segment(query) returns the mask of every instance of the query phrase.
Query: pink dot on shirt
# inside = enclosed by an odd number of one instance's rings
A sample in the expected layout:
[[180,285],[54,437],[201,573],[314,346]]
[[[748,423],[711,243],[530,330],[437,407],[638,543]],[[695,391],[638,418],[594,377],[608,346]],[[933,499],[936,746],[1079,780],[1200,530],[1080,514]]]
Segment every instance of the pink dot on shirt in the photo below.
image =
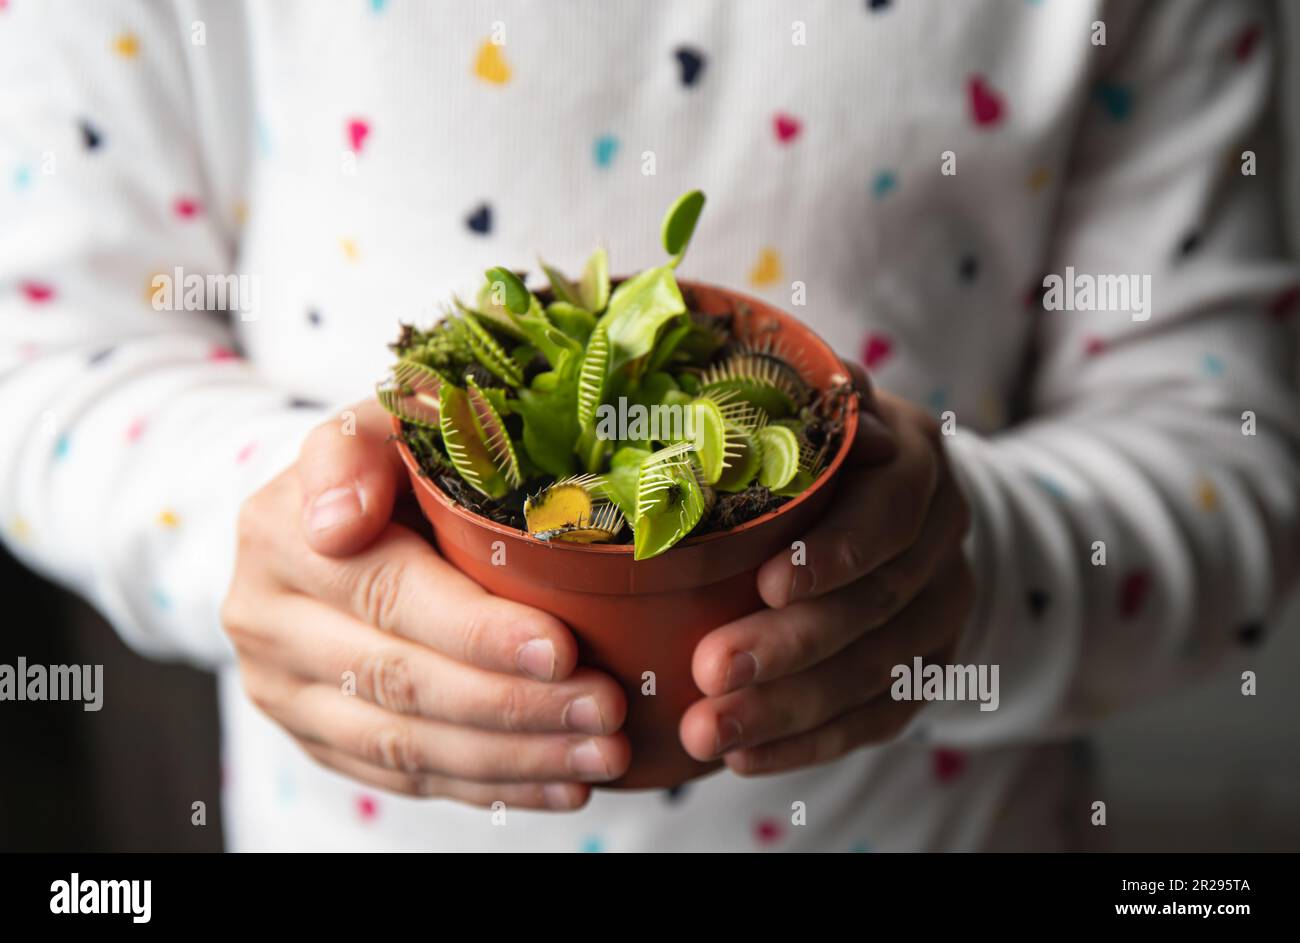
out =
[[784,828],[780,821],[771,817],[765,817],[754,822],[753,834],[757,843],[761,845],[771,845],[780,841],[784,834]]
[[372,822],[377,818],[379,810],[378,801],[374,796],[366,794],[361,794],[356,797],[356,810],[359,817],[363,822],[368,824]]

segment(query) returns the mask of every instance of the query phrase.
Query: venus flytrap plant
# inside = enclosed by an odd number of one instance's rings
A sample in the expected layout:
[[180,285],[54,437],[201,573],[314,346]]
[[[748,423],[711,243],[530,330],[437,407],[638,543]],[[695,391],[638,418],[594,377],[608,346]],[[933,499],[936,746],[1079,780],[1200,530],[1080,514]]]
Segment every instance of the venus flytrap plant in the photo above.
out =
[[[538,260],[549,288],[531,292],[520,274],[506,267],[489,268],[473,308],[458,298],[443,320],[424,332],[407,326],[393,348],[400,360],[377,395],[384,408],[401,421],[402,435],[424,471],[455,499],[498,521],[507,520],[538,539],[574,543],[632,542],[636,560],[660,554],[691,534],[749,519],[808,488],[824,470],[825,433],[808,437],[808,423],[818,423],[809,385],[779,347],[746,343],[732,335],[733,317],[696,312],[675,279],[706,200],[694,190],[678,199],[666,215],[660,236],[669,261],[612,285],[605,249],[594,251],[577,280]],[[621,429],[610,433],[599,416],[614,405],[678,410],[685,421],[670,431]]]

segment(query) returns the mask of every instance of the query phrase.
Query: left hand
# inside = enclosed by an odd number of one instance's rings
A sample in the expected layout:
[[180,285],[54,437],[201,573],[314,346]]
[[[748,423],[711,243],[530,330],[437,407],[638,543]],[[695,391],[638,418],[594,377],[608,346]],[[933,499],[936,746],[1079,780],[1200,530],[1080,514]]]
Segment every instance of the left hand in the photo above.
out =
[[806,537],[806,562],[796,566],[789,550],[770,560],[759,570],[758,589],[768,608],[716,629],[700,641],[693,658],[693,679],[706,696],[686,711],[678,731],[686,751],[699,760],[722,758],[736,774],[779,772],[830,761],[854,749],[895,738],[924,703],[890,698],[891,668],[920,656],[929,664],[951,658],[974,600],[974,578],[961,547],[971,514],[949,466],[937,423],[917,406],[884,392],[874,394],[861,368],[850,368],[862,398],[859,428],[832,505],[822,522]]

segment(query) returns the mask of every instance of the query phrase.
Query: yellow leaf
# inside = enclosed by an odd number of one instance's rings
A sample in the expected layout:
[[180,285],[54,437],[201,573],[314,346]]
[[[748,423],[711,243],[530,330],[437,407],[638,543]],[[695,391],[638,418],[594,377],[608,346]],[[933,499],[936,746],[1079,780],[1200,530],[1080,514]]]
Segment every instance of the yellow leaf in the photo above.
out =
[[580,484],[566,484],[556,483],[534,499],[530,498],[526,501],[524,511],[529,533],[535,534],[576,527],[589,521],[593,503],[590,493]]

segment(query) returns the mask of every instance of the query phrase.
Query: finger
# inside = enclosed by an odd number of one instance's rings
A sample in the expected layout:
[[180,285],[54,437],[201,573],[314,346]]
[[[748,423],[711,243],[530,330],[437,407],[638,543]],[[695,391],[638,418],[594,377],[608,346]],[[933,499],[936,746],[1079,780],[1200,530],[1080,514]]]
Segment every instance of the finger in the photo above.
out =
[[296,466],[302,490],[302,536],[316,552],[333,556],[346,556],[372,543],[390,519],[396,494],[410,483],[395,446],[390,441],[391,421],[376,401],[366,401],[315,428],[304,441]]
[[848,458],[849,464],[877,464],[891,460],[897,452],[897,443],[895,434],[884,421],[873,385],[864,367],[856,362],[841,360],[851,378],[859,402],[858,425]]
[[753,746],[813,730],[890,689],[894,666],[911,665],[914,657],[929,655],[944,646],[960,631],[969,600],[962,590],[937,582],[933,589],[925,593],[887,625],[865,635],[839,653],[801,672],[697,702],[684,714],[680,735],[687,752],[703,761],[740,748]]
[[740,775],[753,775],[775,773],[822,764],[838,759],[855,749],[873,744],[888,742],[899,736],[922,705],[911,701],[895,701],[886,693],[853,712],[812,731],[752,748],[740,750],[727,754],[724,761],[732,771]]
[[[920,534],[914,543],[897,556],[877,567],[858,579],[861,620],[868,627],[881,624],[901,610],[928,584],[941,565],[961,543],[970,523],[969,509],[959,489],[949,478],[938,490],[927,512]],[[822,580],[814,577],[810,584],[796,582],[794,603],[817,595],[803,590],[805,585],[820,585],[830,592],[839,588],[839,580],[834,574],[830,579]]]
[[940,481],[941,468],[932,445],[919,430],[902,433],[900,453],[891,463],[877,468],[857,468],[845,474],[828,515],[805,539],[804,555],[798,564],[788,550],[766,561],[758,573],[759,592],[766,604],[779,609],[794,600],[817,596],[854,582],[911,546],[919,536]]
[[[265,605],[259,618],[273,629],[242,631],[239,642],[245,655],[268,660],[302,677],[337,687],[350,680],[359,698],[396,713],[418,715],[444,722],[512,732],[577,732],[609,735],[620,728],[626,715],[626,698],[620,686],[609,676],[591,669],[580,669],[564,681],[551,684],[469,667],[414,643],[388,635],[332,607],[298,594],[281,594]],[[297,632],[280,631],[283,626],[302,627]]]
[[287,585],[345,611],[370,626],[429,647],[457,661],[489,670],[550,681],[566,678],[577,664],[577,644],[564,623],[545,612],[489,594],[445,561],[423,537],[399,525],[389,524],[376,542],[353,556],[338,560],[306,552],[290,558],[279,575]]
[[586,804],[590,797],[592,787],[581,783],[544,783],[500,784],[472,782],[428,774],[398,772],[368,763],[332,747],[309,741],[299,740],[299,746],[317,762],[354,780],[386,791],[410,797],[445,798],[488,808],[501,801],[509,808],[561,811],[575,810]]
[[[692,659],[692,678],[703,693],[711,697],[796,674],[832,658],[867,635],[895,629],[895,623],[906,625],[916,620],[908,609],[920,603],[924,586],[917,587],[908,600],[900,605],[883,605],[879,589],[871,577],[815,600],[800,602],[780,610],[764,609],[712,631],[698,643]],[[955,604],[968,600],[972,591],[969,573],[965,570],[959,544],[950,544],[937,556],[923,585],[934,585],[936,593],[950,595]]]
[[452,778],[492,782],[603,782],[623,775],[630,761],[630,748],[624,734],[605,737],[551,734],[516,734],[485,731],[396,714],[356,698],[343,695],[336,686],[309,684],[295,692],[285,703],[277,705],[273,715],[280,724],[301,737],[333,747],[373,765],[405,773],[432,773]]

